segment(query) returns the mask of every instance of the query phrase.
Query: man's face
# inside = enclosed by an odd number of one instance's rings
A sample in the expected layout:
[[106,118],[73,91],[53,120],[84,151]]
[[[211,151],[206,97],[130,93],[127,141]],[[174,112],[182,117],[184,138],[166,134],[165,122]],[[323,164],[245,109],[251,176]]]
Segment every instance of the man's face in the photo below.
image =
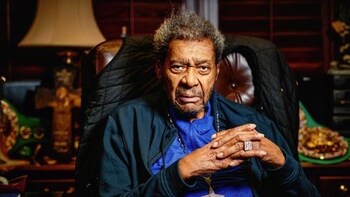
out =
[[210,97],[216,80],[218,75],[219,69],[217,65],[215,65],[215,55],[213,43],[210,39],[205,39],[200,41],[180,40],[174,40],[170,42],[167,56],[163,67],[157,69],[157,74],[159,78],[163,78],[168,96],[171,102],[177,110],[179,112],[191,120],[198,118],[202,118],[204,115],[204,108]]

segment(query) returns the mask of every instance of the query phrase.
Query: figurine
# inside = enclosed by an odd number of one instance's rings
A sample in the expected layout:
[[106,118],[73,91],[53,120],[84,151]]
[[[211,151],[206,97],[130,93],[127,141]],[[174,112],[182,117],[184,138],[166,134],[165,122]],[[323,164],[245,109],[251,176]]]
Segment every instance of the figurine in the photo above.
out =
[[339,1],[338,10],[338,16],[336,20],[331,23],[333,29],[341,39],[339,45],[339,53],[338,61],[336,64],[339,68],[343,69],[346,68],[350,68],[350,31],[350,1],[348,0],[341,0]]

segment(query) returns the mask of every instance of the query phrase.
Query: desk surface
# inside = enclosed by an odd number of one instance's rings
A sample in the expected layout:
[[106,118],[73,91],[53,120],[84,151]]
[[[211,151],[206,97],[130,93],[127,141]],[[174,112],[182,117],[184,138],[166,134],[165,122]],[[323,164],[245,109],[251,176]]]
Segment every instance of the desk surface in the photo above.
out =
[[[75,163],[70,163],[66,164],[60,164],[36,166],[32,165],[17,166],[17,167],[9,171],[5,175],[16,177],[23,175],[28,175],[27,186],[28,192],[61,192],[70,193],[74,192],[74,188],[75,182],[74,178],[75,168]],[[329,194],[337,193],[343,194],[343,191],[339,191],[339,187],[350,187],[349,183],[350,177],[350,160],[344,162],[330,165],[322,165],[305,162],[300,163],[312,183],[314,183],[317,188],[319,188],[320,192],[326,196]],[[329,185],[327,187],[323,185]]]

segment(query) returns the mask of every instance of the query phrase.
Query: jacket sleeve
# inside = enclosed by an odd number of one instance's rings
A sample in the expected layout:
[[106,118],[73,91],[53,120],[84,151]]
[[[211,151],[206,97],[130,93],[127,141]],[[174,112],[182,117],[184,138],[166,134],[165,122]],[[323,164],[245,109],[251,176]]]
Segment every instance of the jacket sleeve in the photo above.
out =
[[279,168],[275,169],[268,165],[264,164],[261,165],[263,169],[265,178],[267,178],[271,184],[269,189],[280,196],[294,196],[315,197],[320,195],[317,189],[309,180],[305,174],[299,162],[292,156],[292,152],[286,141],[283,136],[282,136],[273,122],[265,118],[265,123],[257,130],[261,130],[265,135],[268,138],[279,146],[283,153],[285,157],[285,164]]
[[[178,162],[177,162],[153,175],[146,171],[143,171],[135,166],[136,162],[134,156],[136,157],[130,149],[125,140],[125,136],[120,132],[121,128],[113,117],[109,117],[105,128],[103,140],[103,149],[100,173],[100,185],[99,190],[100,196],[106,197],[111,196],[131,196],[135,197],[140,196],[144,197],[163,196],[179,196],[184,189],[187,186],[178,173]],[[143,173],[142,177],[149,177],[144,180],[140,180],[141,173]]]
[[315,197],[320,195],[318,191],[314,185],[310,182],[303,171],[302,167],[299,164],[294,158],[287,154],[285,154],[286,159],[285,164],[281,167],[277,169],[267,168],[267,173],[273,182],[276,183],[277,187],[281,190],[284,195],[282,196],[296,196]]

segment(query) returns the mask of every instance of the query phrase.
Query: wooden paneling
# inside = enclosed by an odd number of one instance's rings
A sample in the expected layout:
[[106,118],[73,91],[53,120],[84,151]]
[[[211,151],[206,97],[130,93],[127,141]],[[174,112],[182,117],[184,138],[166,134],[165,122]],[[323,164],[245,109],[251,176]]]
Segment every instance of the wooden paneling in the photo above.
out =
[[127,35],[140,35],[153,34],[154,32],[159,26],[163,20],[164,17],[167,16],[170,11],[172,6],[177,6],[181,4],[183,0],[174,0],[170,1],[152,0],[123,0],[119,1],[111,0],[94,0],[93,2],[96,19],[99,26],[102,32],[107,39],[112,39],[117,38],[121,35],[122,27],[125,26],[127,27]]
[[323,7],[327,4],[327,0],[309,0],[305,1],[299,0],[249,0],[241,1],[219,0],[219,27],[222,32],[226,34],[239,34],[255,36],[268,39],[281,49],[292,69],[298,72],[323,72],[328,68],[329,56],[327,37],[325,30],[325,24],[328,24],[328,13],[322,13]]
[[[325,72],[333,55],[333,51],[330,46],[334,47],[329,36],[331,15],[334,1],[327,0],[218,0],[219,6],[219,29],[225,34],[239,34],[256,36],[270,40],[282,50],[290,65],[295,71],[308,74]],[[140,35],[153,34],[173,6],[179,6],[183,0],[173,0],[169,1],[159,0],[93,0],[93,6],[96,20],[99,27],[106,39],[114,39],[120,37],[123,25],[127,27],[127,35]],[[24,2],[20,0],[10,0],[11,11],[9,29],[6,29],[6,16],[4,7],[1,8],[1,27],[0,31],[2,51],[7,52],[1,56],[1,72],[13,80],[40,77],[50,68],[50,60],[42,54],[28,54],[17,50],[17,44],[29,29],[35,14],[36,0],[29,0]],[[36,64],[41,72],[31,74],[19,73],[23,68]],[[10,41],[6,40],[6,31],[10,29]]]

